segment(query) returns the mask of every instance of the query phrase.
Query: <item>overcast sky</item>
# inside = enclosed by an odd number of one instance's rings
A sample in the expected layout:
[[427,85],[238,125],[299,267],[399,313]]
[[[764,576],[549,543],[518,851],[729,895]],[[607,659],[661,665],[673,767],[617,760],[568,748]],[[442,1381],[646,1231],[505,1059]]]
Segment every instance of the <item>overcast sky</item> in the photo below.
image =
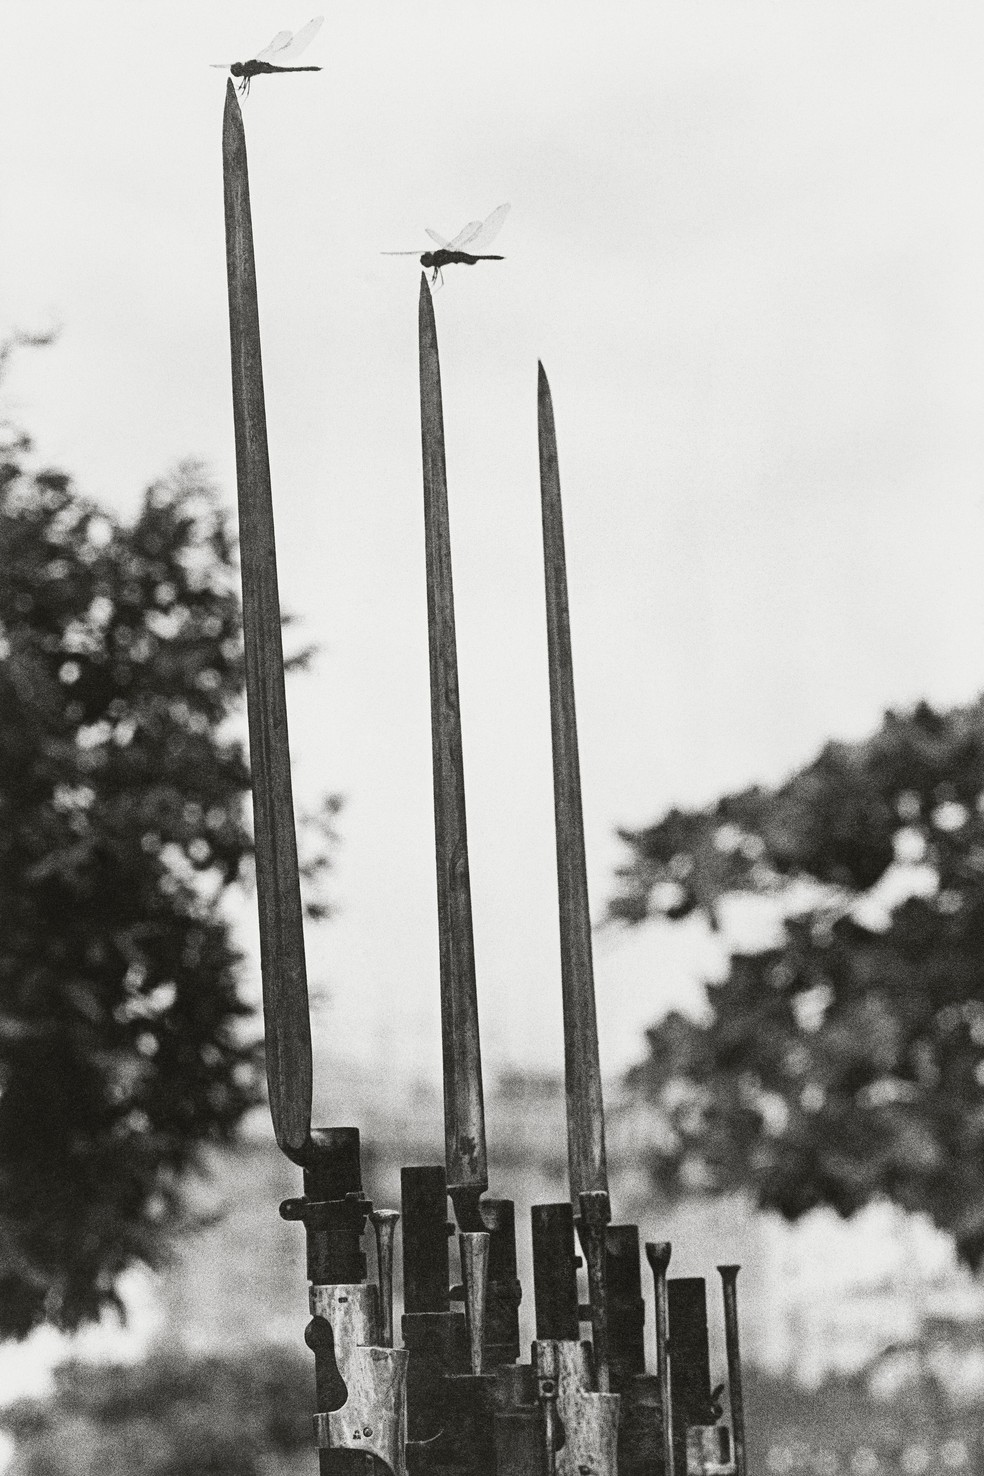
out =
[[[536,358],[542,357],[554,390],[563,486],[591,892],[600,913],[621,853],[613,831],[753,780],[776,781],[831,736],[861,737],[889,704],[966,702],[984,686],[984,210],[984,16],[978,3],[528,0],[442,5],[433,0],[373,0],[329,8],[308,57],[322,73],[259,79],[245,101],[282,597],[321,656],[288,690],[298,800],[310,806],[326,787],[346,795],[335,891],[340,915],[308,940],[311,983],[330,998],[315,1016],[322,1051],[409,1054],[438,1081],[439,1031],[416,343],[417,263],[380,252],[427,245],[425,225],[448,234],[508,199],[502,262],[449,270],[435,302],[442,355],[477,958],[485,1059],[559,1069],[562,1058],[535,412]],[[6,387],[42,458],[71,472],[84,492],[123,512],[180,458],[201,458],[232,507],[234,478],[220,164],[224,75],[206,64],[246,57],[321,3],[9,0],[3,19],[0,320],[5,328],[61,327],[57,346],[18,359]],[[703,957],[694,937],[653,931],[598,941],[597,971],[604,1068],[616,1072],[639,1052],[642,1026],[671,1002],[694,1001]],[[315,1117],[331,1122],[343,1111],[323,1073]],[[241,911],[253,947],[252,904]]]

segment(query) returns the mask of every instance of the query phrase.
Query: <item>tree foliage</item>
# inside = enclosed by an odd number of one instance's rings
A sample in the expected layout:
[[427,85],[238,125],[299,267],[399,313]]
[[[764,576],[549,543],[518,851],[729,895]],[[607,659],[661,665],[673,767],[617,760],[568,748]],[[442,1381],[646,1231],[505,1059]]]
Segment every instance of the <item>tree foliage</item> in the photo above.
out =
[[[139,1364],[95,1367],[75,1362],[58,1369],[52,1397],[26,1400],[0,1412],[0,1424],[17,1442],[10,1476],[258,1476],[307,1476],[317,1465],[311,1443],[312,1367],[304,1353],[269,1347],[219,1357],[160,1352]],[[984,1410],[979,1399],[952,1408],[935,1380],[913,1377],[892,1397],[874,1397],[861,1376],[831,1378],[818,1388],[805,1389],[791,1380],[768,1375],[746,1364],[744,1377],[749,1469],[836,1470],[863,1469],[875,1454],[882,1471],[968,1469],[967,1450],[975,1451]]]
[[249,869],[251,850],[245,803],[249,780],[244,748],[228,721],[241,701],[242,659],[234,551],[225,517],[193,467],[148,489],[132,523],[111,518],[83,500],[62,473],[29,470],[27,440],[7,434],[0,463],[0,1336],[22,1336],[43,1320],[71,1330],[114,1303],[119,1275],[134,1263],[158,1264],[182,1215],[181,1183],[204,1145],[225,1142],[260,1093],[259,1047],[237,987],[238,958],[221,905],[224,889]]
[[775,900],[776,942],[758,952],[733,953],[725,979],[708,985],[708,1018],[696,1022],[674,1012],[648,1032],[648,1057],[630,1077],[635,1089],[658,1107],[665,1129],[652,1149],[652,1171],[664,1191],[742,1189],[791,1220],[820,1204],[849,1215],[878,1196],[927,1215],[953,1236],[961,1258],[976,1269],[984,1259],[984,700],[941,713],[923,704],[908,713],[888,713],[879,731],[864,743],[829,743],[816,759],[776,789],[752,788],[699,810],[673,810],[647,829],[622,833],[631,853],[610,906],[610,918],[634,926],[650,915],[678,919],[702,910],[717,927],[725,899],[745,892]]
[[0,1422],[16,1440],[15,1468],[18,1476],[202,1476],[263,1476],[264,1472],[285,1470],[285,1459],[303,1457],[303,1469],[310,1467],[310,1410],[313,1394],[310,1361],[301,1354],[271,1346],[224,1356],[199,1356],[164,1351],[139,1364],[95,1366],[72,1362],[57,1369],[54,1398],[24,1400],[0,1414]]

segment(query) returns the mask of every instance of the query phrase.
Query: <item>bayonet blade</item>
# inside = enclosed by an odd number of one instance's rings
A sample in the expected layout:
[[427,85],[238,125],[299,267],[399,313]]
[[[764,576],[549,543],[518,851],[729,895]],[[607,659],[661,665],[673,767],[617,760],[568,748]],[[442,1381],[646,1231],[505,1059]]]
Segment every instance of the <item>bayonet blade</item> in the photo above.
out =
[[223,165],[234,416],[236,450],[246,679],[267,1072],[271,1114],[278,1144],[287,1155],[299,1163],[311,1135],[312,1053],[290,763],[273,512],[265,413],[246,147],[241,111],[231,79],[227,85],[223,127]]
[[[474,1207],[488,1185],[487,1162],[466,821],[441,384],[436,329],[431,293],[422,273],[419,306],[419,357],[431,702],[432,746],[439,933],[446,1159],[448,1188],[461,1218],[461,1205],[473,1200]],[[472,1231],[481,1227],[470,1223],[461,1226]]]
[[571,645],[564,534],[554,415],[548,381],[541,363],[538,374],[538,428],[546,597],[560,931],[570,1192],[575,1206],[584,1192],[608,1191],[603,1102],[600,1070]]

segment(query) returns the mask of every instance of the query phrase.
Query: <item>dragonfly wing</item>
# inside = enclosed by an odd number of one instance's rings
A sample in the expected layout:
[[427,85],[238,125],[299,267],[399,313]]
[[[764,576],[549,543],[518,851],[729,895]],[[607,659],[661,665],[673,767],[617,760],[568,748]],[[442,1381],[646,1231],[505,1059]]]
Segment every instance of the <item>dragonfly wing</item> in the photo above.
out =
[[446,243],[448,249],[455,250],[463,249],[466,244],[470,243],[482,227],[482,221],[472,221],[467,224],[456,236]]
[[444,238],[430,228],[425,228],[426,233],[441,249],[449,249],[450,243]]
[[468,237],[468,250],[473,253],[482,251],[491,244],[497,235],[510,209],[509,203],[505,203],[497,207],[478,228],[474,234]]
[[255,60],[265,61],[277,65],[288,64],[305,50],[323,25],[324,16],[317,16],[295,33],[280,32],[263,52],[259,53]]
[[286,29],[277,33],[266,47],[255,54],[254,60],[270,62],[279,53],[283,50],[292,39],[293,33]]

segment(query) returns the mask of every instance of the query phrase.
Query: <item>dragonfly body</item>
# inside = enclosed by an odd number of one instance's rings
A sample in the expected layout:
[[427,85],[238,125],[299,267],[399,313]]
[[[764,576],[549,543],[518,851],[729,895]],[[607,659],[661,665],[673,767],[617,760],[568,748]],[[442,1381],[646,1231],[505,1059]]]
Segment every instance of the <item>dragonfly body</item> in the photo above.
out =
[[462,251],[456,251],[442,248],[436,251],[429,251],[422,254],[420,258],[421,265],[426,269],[438,272],[446,266],[453,264],[473,265],[480,261],[487,260],[503,260],[504,256],[485,254],[472,254]]
[[[432,286],[442,279],[442,269],[450,264],[473,265],[480,261],[503,260],[504,257],[483,252],[480,248],[491,244],[509,210],[509,204],[502,204],[484,221],[474,221],[465,226],[453,239],[446,240],[428,227],[427,234],[437,243],[438,249],[425,251],[419,258],[421,265],[432,273]],[[417,252],[385,252],[391,255],[417,255]]]
[[[307,65],[299,66],[286,64],[302,53],[320,29],[324,18],[319,16],[313,19],[296,33],[280,31],[266,47],[249,60],[232,63],[228,67],[230,74],[240,80],[240,93],[248,94],[252,79],[259,75],[290,72],[310,72],[323,70],[320,66]],[[225,70],[226,64],[215,64]]]
[[280,66],[254,59],[246,62],[233,63],[229,69],[232,76],[242,79],[241,90],[248,91],[249,83],[256,75],[289,72],[308,72],[321,71],[322,67],[309,65],[301,66]]

